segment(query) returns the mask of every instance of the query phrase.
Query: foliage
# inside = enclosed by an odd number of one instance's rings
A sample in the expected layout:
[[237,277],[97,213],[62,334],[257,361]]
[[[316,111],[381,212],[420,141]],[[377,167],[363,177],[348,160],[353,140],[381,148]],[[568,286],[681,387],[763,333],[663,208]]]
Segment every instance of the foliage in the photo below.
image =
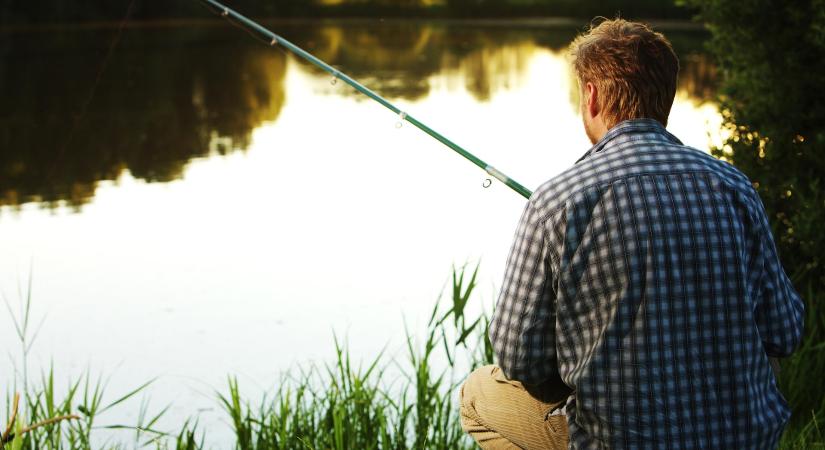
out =
[[[145,390],[154,380],[150,380],[113,400],[106,400],[106,382],[101,376],[94,378],[88,370],[75,380],[70,380],[64,388],[57,387],[53,368],[42,374],[36,385],[30,378],[28,370],[28,356],[43,322],[33,328],[32,307],[32,275],[19,303],[19,310],[15,312],[7,298],[3,299],[14,327],[20,346],[20,356],[17,362],[15,383],[7,387],[5,407],[5,421],[0,422],[0,449],[5,450],[51,449],[82,450],[102,447],[94,438],[101,429],[134,431],[134,447],[152,445],[165,435],[152,428],[169,407],[150,414],[148,402],[145,398],[139,407],[137,424],[133,426],[117,424],[100,425],[100,416],[105,417],[106,412],[119,407]],[[22,396],[18,391],[12,395],[11,390],[22,389]],[[104,448],[116,448],[118,445],[108,445]]]
[[[423,342],[417,343],[408,330],[407,343],[407,365],[399,366],[379,355],[364,367],[353,363],[345,347],[335,341],[336,357],[334,363],[321,369],[313,367],[299,373],[297,377],[283,379],[273,397],[263,399],[256,408],[242,399],[236,379],[229,379],[229,393],[219,398],[231,419],[237,438],[237,448],[241,450],[261,450],[289,448],[342,449],[473,448],[473,444],[461,429],[458,419],[455,391],[466,370],[482,363],[491,363],[484,355],[489,354],[488,342],[485,338],[484,316],[468,322],[465,317],[465,310],[476,283],[477,266],[467,281],[464,268],[454,273],[452,284],[452,304],[448,311],[442,313],[437,303],[430,318]],[[470,361],[458,361],[455,357],[459,348],[471,357]],[[438,358],[438,348],[443,348],[446,358]]]
[[[445,312],[436,302],[421,343],[408,331],[406,365],[379,355],[364,365],[353,362],[347,347],[335,341],[336,357],[332,364],[289,372],[279,382],[272,393],[253,403],[243,397],[237,379],[229,377],[228,392],[217,395],[234,433],[235,449],[242,450],[298,449],[431,449],[471,449],[475,445],[462,431],[459,423],[456,390],[464,375],[477,366],[492,363],[492,349],[486,333],[487,315],[469,316],[467,308],[476,286],[477,265],[471,274],[464,266],[453,272],[450,304]],[[119,430],[133,433],[132,448],[197,450],[205,448],[206,430],[199,430],[197,422],[187,420],[176,433],[154,428],[168,407],[150,414],[147,401],[142,401],[136,425],[99,425],[99,417],[107,411],[126,402],[144,390],[151,381],[107,403],[103,402],[105,381],[92,379],[88,374],[70,383],[60,400],[55,388],[54,373],[51,369],[25,395],[25,404],[20,415],[13,415],[9,394],[6,403],[6,415],[9,429],[16,433],[1,450],[125,448],[124,441],[107,441],[101,446],[100,431]],[[825,414],[821,411],[803,418],[782,437],[781,449],[825,449]],[[791,402],[799,401],[812,390],[809,374],[793,373],[787,368]],[[68,420],[48,424],[24,433],[25,425],[63,416]],[[17,321],[22,321],[31,304],[27,295]],[[804,354],[818,350],[807,342],[800,351]],[[31,342],[20,339],[24,348]]]
[[[825,311],[820,304],[825,300],[825,243],[820,228],[825,220],[825,128],[825,22],[825,0],[786,2],[756,0],[742,2],[727,0],[685,0],[700,11],[700,19],[706,23],[713,35],[708,47],[716,58],[721,75],[720,100],[725,128],[730,134],[723,146],[714,150],[714,155],[727,159],[749,176],[760,195],[772,224],[773,232],[783,264],[806,303],[805,334],[801,348],[783,364],[780,380],[781,387],[793,408],[794,415],[785,445],[807,436],[817,435],[821,446],[822,436],[819,426],[825,416],[825,388],[820,377],[825,370]],[[808,444],[793,444],[792,447],[802,448]]]
[[[134,432],[134,447],[153,445],[166,434],[157,431],[152,428],[165,412],[165,408],[148,416],[148,404],[145,399],[140,407],[138,423],[134,426],[117,424],[98,425],[101,415],[134,397],[145,389],[153,380],[149,381],[112,401],[105,402],[105,381],[100,377],[94,378],[87,372],[77,379],[69,382],[65,390],[55,386],[54,370],[50,368],[48,372],[43,374],[39,384],[22,394],[22,406],[18,406],[18,397],[9,403],[11,396],[7,395],[6,412],[8,423],[6,429],[13,432],[3,433],[3,449],[82,449],[99,448],[99,440],[94,440],[101,430],[128,430]],[[120,446],[116,444],[104,448],[115,448]]]
[[825,43],[825,1],[815,0],[781,3],[765,0],[745,2],[693,0],[702,7],[702,20],[706,21],[712,33],[709,49],[715,55],[723,79],[720,94],[726,130],[731,133],[724,146],[715,150],[717,155],[728,159],[750,177],[760,194],[774,226],[774,232],[784,263],[801,287],[808,279],[821,285],[825,282],[825,244],[819,228],[825,217],[825,158],[821,151],[825,143]]
[[[402,364],[379,355],[364,366],[354,363],[346,347],[335,340],[336,359],[332,364],[287,373],[270,397],[265,395],[255,406],[242,397],[237,379],[229,378],[228,393],[218,395],[218,400],[226,413],[235,435],[235,447],[241,450],[295,449],[299,448],[342,449],[473,448],[473,443],[460,428],[455,390],[467,371],[480,364],[492,363],[492,351],[485,331],[486,315],[468,321],[464,314],[476,286],[477,265],[471,274],[463,267],[453,272],[450,309],[443,312],[437,303],[428,322],[424,340],[420,343],[407,332],[407,364]],[[6,418],[13,433],[1,450],[64,449],[100,448],[99,430],[124,430],[134,432],[133,448],[175,448],[179,450],[204,449],[205,432],[198,431],[197,422],[187,421],[176,434],[157,430],[155,426],[168,408],[149,414],[148,402],[142,402],[136,425],[99,425],[95,423],[100,415],[134,397],[149,385],[151,380],[108,404],[103,402],[105,381],[92,379],[88,374],[69,384],[61,401],[56,393],[53,370],[49,370],[40,383],[24,393],[25,404],[18,415],[7,394]],[[16,323],[29,321],[31,297],[27,295]],[[25,425],[63,416],[67,419],[25,431]],[[123,448],[122,442],[107,442],[103,448]],[[20,337],[24,350],[31,344],[31,339]],[[456,358],[460,352],[467,358]]]

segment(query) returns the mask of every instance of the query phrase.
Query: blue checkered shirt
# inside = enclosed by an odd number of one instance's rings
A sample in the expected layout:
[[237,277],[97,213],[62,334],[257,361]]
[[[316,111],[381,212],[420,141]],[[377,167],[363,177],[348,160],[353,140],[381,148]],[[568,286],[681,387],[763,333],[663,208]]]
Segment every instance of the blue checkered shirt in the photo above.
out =
[[616,125],[572,167],[539,187],[525,206],[507,262],[504,281],[489,332],[499,364],[507,377],[533,385],[558,376],[573,390],[565,405],[571,448],[730,449],[774,448],[789,417],[789,408],[779,391],[768,357],[786,357],[797,347],[802,330],[803,304],[781,266],[763,205],[747,177],[731,165],[684,145],[655,120],[638,119]]

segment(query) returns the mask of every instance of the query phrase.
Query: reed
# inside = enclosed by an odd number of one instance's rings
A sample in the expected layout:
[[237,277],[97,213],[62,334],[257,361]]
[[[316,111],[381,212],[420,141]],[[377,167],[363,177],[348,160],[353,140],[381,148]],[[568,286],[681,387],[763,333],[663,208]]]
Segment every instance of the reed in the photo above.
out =
[[453,272],[451,303],[447,311],[441,311],[438,302],[432,312],[424,338],[418,341],[408,330],[406,341],[406,361],[399,362],[379,356],[362,364],[354,363],[346,346],[336,338],[334,342],[336,358],[332,363],[319,368],[314,366],[300,370],[297,377],[285,376],[274,393],[254,405],[242,399],[237,379],[229,378],[227,394],[220,396],[220,401],[231,420],[236,436],[236,448],[241,450],[296,449],[350,449],[473,448],[473,442],[465,436],[458,421],[455,391],[464,373],[456,373],[456,367],[470,367],[481,362],[481,357],[459,361],[458,354],[485,355],[482,323],[486,323],[486,317],[468,321],[464,313],[476,284],[477,265],[470,275],[463,267]]
[[784,434],[779,449],[825,449],[825,384],[822,380],[825,369],[825,311],[821,305],[825,305],[825,293],[821,292],[822,287],[810,281],[801,293],[806,304],[805,319],[805,328],[802,342],[793,355],[782,362],[782,367],[779,375],[780,389],[793,410],[791,421]]
[[[236,377],[229,377],[225,391],[218,394],[217,399],[234,433],[234,448],[241,450],[297,449],[472,449],[475,445],[461,430],[458,414],[457,389],[464,376],[474,367],[492,362],[492,348],[485,334],[489,320],[485,314],[467,315],[476,287],[478,268],[454,267],[447,301],[438,298],[423,334],[407,331],[403,358],[388,357],[385,352],[365,361],[356,361],[344,341],[334,338],[335,357],[329,364],[298,367],[283,375],[272,391],[252,400],[245,398]],[[104,401],[105,381],[88,373],[70,383],[59,397],[55,387],[54,370],[50,368],[35,385],[28,382],[21,413],[8,424],[15,436],[2,446],[2,450],[125,448],[146,448],[188,450],[208,449],[208,430],[201,429],[196,421],[188,420],[173,432],[154,429],[168,407],[152,413],[145,398],[140,404],[137,423],[133,425],[100,425],[99,418],[115,408],[122,408],[151,384],[152,380],[110,401]],[[796,414],[779,444],[781,449],[825,449],[825,401],[822,394],[821,374],[825,372],[824,317],[820,308],[816,291],[812,285],[807,292],[806,336],[800,349],[784,363],[779,384]],[[73,416],[20,433],[29,425],[64,416]],[[13,395],[10,389],[6,397],[6,419],[13,415]],[[100,437],[104,430],[121,430],[117,441]],[[31,339],[20,339],[24,350],[31,345]],[[30,311],[31,295],[20,311]]]
[[0,429],[0,449],[7,450],[47,449],[52,450],[85,450],[95,448],[120,448],[124,446],[123,442],[106,443],[101,435],[101,430],[124,430],[134,433],[134,448],[155,444],[166,435],[152,428],[167,409],[150,415],[147,400],[141,404],[138,416],[138,423],[134,425],[100,424],[98,419],[109,411],[124,407],[124,403],[142,393],[154,380],[150,380],[111,401],[106,396],[106,380],[101,376],[95,377],[87,370],[76,379],[70,380],[63,389],[55,384],[55,371],[53,365],[36,380],[32,380],[28,368],[28,356],[43,322],[32,328],[32,277],[30,276],[16,312],[5,296],[4,301],[20,344],[19,358],[16,362],[14,383],[6,387],[5,420],[0,419],[0,424],[6,425]]

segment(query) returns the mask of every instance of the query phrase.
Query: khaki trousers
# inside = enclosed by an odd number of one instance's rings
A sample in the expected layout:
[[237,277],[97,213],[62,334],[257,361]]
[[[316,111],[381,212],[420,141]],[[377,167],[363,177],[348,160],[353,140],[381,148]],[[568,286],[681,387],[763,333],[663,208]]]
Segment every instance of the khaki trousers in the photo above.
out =
[[478,368],[470,374],[461,389],[460,410],[462,428],[473,437],[483,450],[521,449],[568,449],[568,433],[565,415],[558,413],[557,409],[563,406],[571,390],[558,379],[535,387],[527,387],[518,381],[508,380],[497,366],[490,365]]

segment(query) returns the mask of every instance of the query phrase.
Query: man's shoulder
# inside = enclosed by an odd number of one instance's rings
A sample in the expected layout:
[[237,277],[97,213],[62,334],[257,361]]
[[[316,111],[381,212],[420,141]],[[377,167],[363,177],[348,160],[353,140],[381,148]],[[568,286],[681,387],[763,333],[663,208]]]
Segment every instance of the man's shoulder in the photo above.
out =
[[704,151],[678,143],[630,141],[591,155],[541,184],[530,198],[530,202],[542,216],[546,216],[562,208],[571,201],[592,191],[598,191],[616,182],[640,176],[671,175],[699,173],[713,174],[713,182],[751,198],[755,193],[751,182],[745,174],[728,162],[715,157]]

